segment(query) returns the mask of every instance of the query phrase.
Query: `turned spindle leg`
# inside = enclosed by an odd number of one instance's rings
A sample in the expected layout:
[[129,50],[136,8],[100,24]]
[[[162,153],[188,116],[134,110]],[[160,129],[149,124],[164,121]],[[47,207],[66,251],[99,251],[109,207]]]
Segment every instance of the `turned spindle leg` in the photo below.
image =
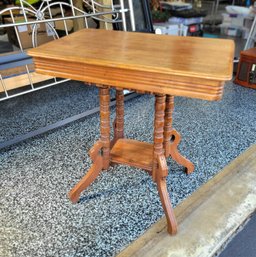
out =
[[164,136],[164,143],[165,157],[167,157],[171,156],[173,160],[174,160],[179,164],[185,167],[185,172],[189,174],[190,173],[194,171],[194,167],[193,163],[180,154],[178,150],[178,144],[180,143],[181,137],[179,133],[174,129],[172,127],[172,116],[174,108],[174,96],[168,95],[166,97],[165,115]]
[[111,142],[111,149],[114,144],[115,144],[117,140],[124,137],[124,95],[123,90],[116,90],[116,117],[114,121],[113,128],[114,126],[114,137],[112,141]]
[[165,95],[156,95],[155,98],[155,109],[154,128],[154,135],[153,156],[154,154],[153,163],[153,171],[152,176],[153,174],[153,180],[156,181],[156,172],[158,167],[158,163],[157,158],[164,153],[163,148],[163,142],[164,122],[165,102]]
[[100,89],[99,87],[100,107],[100,132],[101,134],[100,139],[103,146],[102,151],[103,165],[103,169],[108,169],[110,164],[110,106],[109,108],[110,99],[109,88],[105,87],[101,87]]
[[164,131],[164,145],[165,157],[169,157],[170,155],[170,143],[172,128],[172,116],[174,108],[174,97],[169,95],[167,95],[166,98],[165,114]]
[[154,154],[153,163],[153,173],[152,171],[153,180],[157,183],[157,187],[163,208],[166,216],[167,222],[167,229],[170,234],[175,234],[177,231],[177,225],[174,213],[172,208],[171,203],[167,189],[166,178],[168,174],[168,170],[164,154],[163,145],[164,137],[163,139],[164,127],[165,105],[165,96],[161,95],[155,95],[155,109],[154,132],[154,139],[153,156]]

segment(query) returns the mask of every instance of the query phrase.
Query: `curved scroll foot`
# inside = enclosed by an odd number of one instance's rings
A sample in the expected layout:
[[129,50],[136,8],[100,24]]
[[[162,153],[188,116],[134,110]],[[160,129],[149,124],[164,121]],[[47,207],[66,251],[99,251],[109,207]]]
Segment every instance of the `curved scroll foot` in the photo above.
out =
[[103,158],[101,154],[102,146],[102,142],[98,141],[89,152],[89,154],[93,162],[92,166],[91,167],[84,177],[72,188],[68,194],[69,199],[74,203],[78,202],[81,192],[84,190],[96,179],[100,172],[103,168]]
[[185,169],[184,171],[188,174],[192,173],[194,170],[194,164],[179,153],[178,148],[177,149],[179,142],[180,144],[181,137],[179,133],[174,129],[171,132],[171,142],[169,146],[169,153],[171,156],[173,160],[174,160],[179,164],[185,167]]
[[95,161],[95,162],[91,167],[84,177],[72,188],[68,194],[69,199],[74,203],[77,203],[79,199],[81,192],[84,190],[96,179],[100,172],[103,168],[103,161],[101,156],[98,156]]
[[169,196],[167,189],[166,180],[166,178],[168,170],[167,165],[165,159],[163,155],[158,157],[158,167],[156,178],[157,187],[160,198],[165,214],[167,221],[167,232],[173,235],[177,233],[177,224],[174,213]]

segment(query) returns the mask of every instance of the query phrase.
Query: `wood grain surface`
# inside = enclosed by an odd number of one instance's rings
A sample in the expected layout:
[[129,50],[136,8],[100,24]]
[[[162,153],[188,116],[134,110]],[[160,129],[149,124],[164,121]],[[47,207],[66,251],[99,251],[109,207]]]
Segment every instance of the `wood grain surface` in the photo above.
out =
[[[48,75],[79,80],[96,84],[100,89],[100,143],[96,144],[91,151],[93,164],[87,175],[84,176],[70,192],[69,196],[72,202],[76,202],[79,198],[80,193],[92,183],[102,169],[108,169],[110,164],[124,164],[144,169],[149,172],[156,183],[161,201],[167,220],[167,229],[170,234],[176,234],[177,226],[166,184],[166,179],[168,172],[166,157],[170,156],[177,162],[185,167],[188,174],[194,170],[194,165],[178,152],[178,145],[180,141],[180,136],[177,131],[172,128],[173,96],[181,96],[197,98],[208,100],[219,100],[223,93],[224,82],[232,78],[234,43],[230,40],[171,36],[129,32],[98,30],[87,29],[79,31],[61,39],[41,46],[36,49],[29,50],[29,54],[34,57],[36,71]],[[155,94],[154,145],[133,140],[123,139],[124,122],[123,89],[131,89],[139,92]],[[117,91],[117,116],[114,123],[114,139],[110,142],[110,115],[109,104],[110,98],[109,87],[115,87]]]
[[152,171],[153,155],[153,145],[149,143],[145,142],[140,142],[135,140],[129,139],[119,139],[114,146],[111,151],[111,162],[114,163],[120,164],[124,164],[144,169],[145,170],[150,172]]
[[37,72],[54,76],[74,79],[99,84],[103,84],[119,88],[124,88],[145,91],[151,93],[166,94],[184,96],[210,100],[217,100],[221,98],[223,91],[224,82],[232,78],[234,46],[233,40],[173,36],[119,31],[112,31],[89,29],[85,29],[60,39],[43,45],[35,49],[28,50],[28,54],[34,57]]

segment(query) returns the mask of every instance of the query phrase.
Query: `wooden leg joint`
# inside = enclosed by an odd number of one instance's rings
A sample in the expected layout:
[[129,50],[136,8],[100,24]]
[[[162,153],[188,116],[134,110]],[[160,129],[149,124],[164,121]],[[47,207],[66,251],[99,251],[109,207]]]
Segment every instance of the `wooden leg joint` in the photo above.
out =
[[74,203],[78,202],[81,192],[87,188],[97,177],[102,170],[103,168],[103,158],[102,153],[103,145],[101,141],[99,140],[100,141],[96,142],[89,152],[89,154],[93,162],[92,166],[91,167],[81,180],[72,188],[68,194],[69,199]]
[[89,155],[93,162],[95,162],[96,158],[98,155],[102,156],[103,143],[99,140],[98,140],[90,150],[89,153]]
[[166,181],[166,178],[168,174],[168,169],[165,157],[163,154],[157,157],[158,167],[157,171],[156,178],[157,187],[160,198],[165,214],[167,221],[167,232],[173,235],[177,233],[177,224],[173,209],[171,203],[171,201],[168,193]]
[[178,144],[180,143],[181,137],[179,133],[174,129],[172,127],[172,116],[174,108],[174,97],[170,95],[166,95],[166,100],[164,122],[164,143],[163,141],[164,154],[166,158],[170,156],[179,164],[185,167],[185,172],[188,174],[194,171],[194,167],[193,163],[192,163],[180,154],[178,150]]
[[171,156],[173,160],[174,160],[179,164],[185,167],[185,171],[188,175],[189,174],[194,171],[194,164],[179,153],[178,148],[178,144],[180,143],[181,137],[179,133],[174,129],[172,129],[170,136],[170,141],[171,141],[169,145],[169,153]]
[[163,155],[159,155],[157,158],[158,166],[158,174],[157,176],[162,179],[167,177],[168,175],[168,169],[165,156],[162,154]]

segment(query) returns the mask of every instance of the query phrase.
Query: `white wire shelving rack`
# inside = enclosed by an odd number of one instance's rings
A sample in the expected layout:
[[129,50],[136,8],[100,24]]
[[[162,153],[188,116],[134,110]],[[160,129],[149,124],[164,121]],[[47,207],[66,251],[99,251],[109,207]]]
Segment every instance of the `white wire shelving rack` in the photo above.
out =
[[[10,52],[0,56],[0,101],[6,100],[15,97],[58,84],[68,80],[39,75],[34,72],[32,60],[28,57],[20,33],[25,30],[31,29],[31,47],[36,47],[40,44],[39,40],[40,26],[43,24],[49,40],[54,40],[74,32],[70,28],[69,23],[73,25],[77,23],[82,24],[82,28],[98,27],[108,29],[115,26],[122,30],[127,31],[127,19],[129,22],[129,29],[135,31],[135,23],[132,0],[125,1],[123,0],[109,0],[107,5],[101,4],[100,1],[90,0],[83,0],[82,4],[80,8],[76,7],[72,0],[64,1],[43,0],[37,8],[31,5],[24,0],[20,0],[20,6],[13,6],[0,11],[0,18],[2,18],[2,22],[0,25],[0,30],[12,31],[16,38],[17,52]],[[14,74],[10,74],[10,69],[15,69]],[[61,34],[57,27],[62,26]]]

